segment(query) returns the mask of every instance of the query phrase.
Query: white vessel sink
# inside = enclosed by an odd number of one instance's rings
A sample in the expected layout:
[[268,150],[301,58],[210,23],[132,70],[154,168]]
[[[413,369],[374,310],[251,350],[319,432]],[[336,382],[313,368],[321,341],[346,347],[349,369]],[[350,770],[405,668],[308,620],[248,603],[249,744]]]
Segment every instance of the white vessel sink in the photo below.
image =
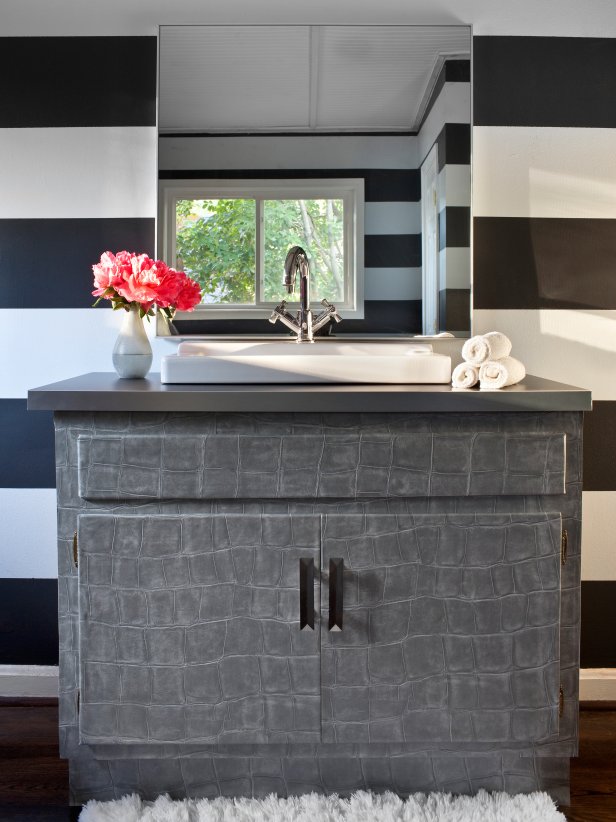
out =
[[163,357],[161,367],[161,383],[235,384],[242,383],[377,383],[448,383],[451,379],[451,357],[433,353],[431,344],[403,342],[363,342],[320,340],[313,343],[297,343],[292,340],[284,341],[184,342],[179,345],[177,354]]

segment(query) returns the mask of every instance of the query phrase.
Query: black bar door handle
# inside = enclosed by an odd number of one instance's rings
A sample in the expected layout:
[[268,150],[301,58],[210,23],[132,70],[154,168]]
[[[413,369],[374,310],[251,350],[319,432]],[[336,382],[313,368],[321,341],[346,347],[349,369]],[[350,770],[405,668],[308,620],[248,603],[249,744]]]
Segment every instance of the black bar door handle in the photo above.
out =
[[343,625],[343,580],[344,562],[342,558],[331,558],[329,564],[329,631],[342,631]]
[[310,558],[300,558],[299,564],[300,586],[300,630],[307,628],[314,629],[314,559]]

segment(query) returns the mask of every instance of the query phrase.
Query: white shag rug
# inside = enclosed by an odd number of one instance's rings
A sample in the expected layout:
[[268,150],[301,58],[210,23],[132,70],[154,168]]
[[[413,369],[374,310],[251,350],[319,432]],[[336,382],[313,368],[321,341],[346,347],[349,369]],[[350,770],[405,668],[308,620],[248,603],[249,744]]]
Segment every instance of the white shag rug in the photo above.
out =
[[505,793],[490,793],[479,791],[477,795],[471,797],[446,794],[416,794],[403,801],[393,793],[375,794],[368,792],[358,792],[349,799],[342,799],[336,795],[324,796],[313,794],[282,799],[272,795],[262,799],[233,799],[225,798],[173,801],[167,796],[161,796],[154,803],[142,801],[137,795],[127,796],[119,800],[107,802],[90,801],[83,807],[78,822],[566,822],[564,815],[558,811],[553,800],[545,793],[511,796]]

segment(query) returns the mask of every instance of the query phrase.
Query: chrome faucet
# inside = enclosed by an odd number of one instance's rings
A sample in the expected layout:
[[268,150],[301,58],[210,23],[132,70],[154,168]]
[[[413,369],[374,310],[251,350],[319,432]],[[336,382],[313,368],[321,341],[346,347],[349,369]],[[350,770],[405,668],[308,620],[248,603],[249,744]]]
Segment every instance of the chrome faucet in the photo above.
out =
[[297,335],[296,342],[313,342],[315,332],[332,320],[338,323],[342,319],[338,313],[335,306],[324,299],[320,302],[325,308],[314,320],[310,305],[310,272],[308,256],[304,249],[298,246],[294,246],[288,251],[285,261],[283,283],[288,294],[294,293],[297,278],[299,273],[299,284],[300,308],[295,317],[286,308],[287,303],[284,299],[272,312],[269,320],[273,325],[279,320]]

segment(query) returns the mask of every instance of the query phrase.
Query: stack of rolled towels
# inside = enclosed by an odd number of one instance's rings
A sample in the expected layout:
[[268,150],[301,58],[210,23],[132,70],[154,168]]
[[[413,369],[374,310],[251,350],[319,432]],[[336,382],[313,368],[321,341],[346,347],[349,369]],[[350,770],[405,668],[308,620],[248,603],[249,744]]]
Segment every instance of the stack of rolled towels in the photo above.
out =
[[513,385],[524,379],[526,373],[524,365],[518,360],[510,356],[512,345],[508,337],[497,331],[471,337],[462,347],[462,354],[464,361],[455,368],[452,375],[452,387],[466,389],[474,387],[479,383],[480,390],[494,390]]

